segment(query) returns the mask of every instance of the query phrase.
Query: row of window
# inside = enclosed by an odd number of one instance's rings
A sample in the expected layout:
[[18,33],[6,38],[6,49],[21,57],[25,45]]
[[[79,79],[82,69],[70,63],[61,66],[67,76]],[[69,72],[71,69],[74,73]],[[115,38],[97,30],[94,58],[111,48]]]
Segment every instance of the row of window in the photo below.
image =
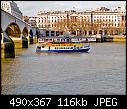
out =
[[[43,20],[38,19],[39,24],[41,21],[42,23],[45,22],[50,22],[48,23],[53,22],[55,22],[65,20],[67,19],[59,19],[55,20],[57,19],[50,20],[44,19],[46,20],[42,19]],[[94,21],[100,20],[105,21],[117,21],[117,19],[94,19]],[[90,21],[91,18],[87,19],[84,19],[85,20],[86,20]],[[79,20],[77,19],[69,19],[72,20]],[[120,18],[118,18],[118,21],[120,21]],[[84,20],[82,19],[80,19],[80,20]]]
[[[117,18],[117,16],[93,16],[93,18]],[[48,17],[48,19],[62,19],[66,19],[68,17],[62,16],[57,17],[59,16],[55,17]],[[83,19],[84,18],[91,18],[91,16],[80,16],[79,18]],[[46,17],[39,17],[41,18],[37,18],[40,19],[47,19]]]
[[55,49],[73,49],[73,47],[55,47]]
[[[117,19],[112,20],[110,18],[109,20],[105,19],[94,19],[94,21],[110,21],[108,22],[113,21],[111,22],[115,21],[116,23]],[[120,21],[119,19],[118,21]]]
[[5,7],[9,6],[8,5],[7,3],[2,3],[1,5]]
[[47,17],[41,17],[37,19],[65,19],[67,17],[62,16],[64,17],[61,16],[59,17],[51,17],[45,18]]
[[[49,21],[45,20],[38,20],[39,24],[41,21],[42,23],[45,22],[49,22],[47,23],[54,22],[58,22],[56,21],[58,20],[50,20],[52,21],[48,20]],[[60,21],[64,20],[63,19],[59,20],[58,21]]]
[[1,6],[2,9],[6,9],[9,10],[9,6],[8,5],[6,6]]
[[94,16],[94,18],[114,18],[115,17],[116,19],[116,16]]
[[[55,49],[73,49],[73,47],[55,47]],[[77,49],[82,48],[84,47],[74,47],[74,49]]]
[[[106,20],[108,19],[94,19],[94,23],[96,21],[107,21],[105,22],[110,21],[108,22],[113,21],[111,22],[115,21],[116,23],[117,19],[112,20],[110,19]],[[45,20],[38,20],[38,23],[46,23],[47,21]],[[53,22],[57,22],[57,20],[51,20],[53,21],[48,20],[48,21],[48,23]],[[87,19],[88,22],[92,20],[88,19]],[[71,20],[73,21],[77,21],[76,18],[75,20]],[[121,19],[118,19],[118,23],[120,20]],[[62,20],[61,19],[61,21],[62,21]]]
[[[94,26],[103,26],[101,25],[106,26],[120,26],[120,23],[104,23],[100,24],[94,24]],[[46,27],[59,27],[58,25],[52,24],[51,25],[49,24],[48,26],[46,25],[40,24],[37,26],[41,28]],[[84,24],[84,26],[90,26],[92,24]]]

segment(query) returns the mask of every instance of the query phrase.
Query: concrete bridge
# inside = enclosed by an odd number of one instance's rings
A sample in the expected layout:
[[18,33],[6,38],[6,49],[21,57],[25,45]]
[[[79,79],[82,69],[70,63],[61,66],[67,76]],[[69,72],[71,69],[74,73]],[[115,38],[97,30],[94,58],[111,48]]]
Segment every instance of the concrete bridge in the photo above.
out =
[[30,25],[19,18],[18,18],[14,16],[9,13],[8,13],[1,9],[1,52],[2,56],[0,57],[5,58],[14,58],[15,56],[15,49],[20,48],[28,48],[29,44],[32,44],[37,42],[37,37],[39,37],[39,29],[36,27],[31,27],[31,25]]

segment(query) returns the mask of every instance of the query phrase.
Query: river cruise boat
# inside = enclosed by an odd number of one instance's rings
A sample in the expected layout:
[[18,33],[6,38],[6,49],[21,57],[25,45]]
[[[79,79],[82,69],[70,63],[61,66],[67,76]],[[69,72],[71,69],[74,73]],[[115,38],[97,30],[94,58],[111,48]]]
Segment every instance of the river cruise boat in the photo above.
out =
[[56,52],[60,53],[65,52],[88,52],[90,48],[90,47],[89,43],[74,42],[49,42],[47,43],[43,44],[45,43],[37,45],[36,52]]

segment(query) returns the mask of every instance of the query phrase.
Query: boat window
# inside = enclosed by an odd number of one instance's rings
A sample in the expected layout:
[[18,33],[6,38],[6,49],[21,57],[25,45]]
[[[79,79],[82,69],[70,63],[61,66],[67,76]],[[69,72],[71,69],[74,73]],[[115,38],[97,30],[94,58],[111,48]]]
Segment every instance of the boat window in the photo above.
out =
[[43,49],[45,46],[42,46]]
[[72,49],[73,49],[73,47],[69,48]]

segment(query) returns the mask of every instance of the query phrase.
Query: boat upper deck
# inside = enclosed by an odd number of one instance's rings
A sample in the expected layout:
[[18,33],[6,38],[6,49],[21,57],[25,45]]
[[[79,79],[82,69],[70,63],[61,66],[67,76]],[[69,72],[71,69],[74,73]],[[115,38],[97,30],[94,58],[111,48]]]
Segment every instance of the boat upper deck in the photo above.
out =
[[84,44],[82,43],[78,43],[66,42],[63,42],[59,43],[47,43],[46,46],[82,46]]

